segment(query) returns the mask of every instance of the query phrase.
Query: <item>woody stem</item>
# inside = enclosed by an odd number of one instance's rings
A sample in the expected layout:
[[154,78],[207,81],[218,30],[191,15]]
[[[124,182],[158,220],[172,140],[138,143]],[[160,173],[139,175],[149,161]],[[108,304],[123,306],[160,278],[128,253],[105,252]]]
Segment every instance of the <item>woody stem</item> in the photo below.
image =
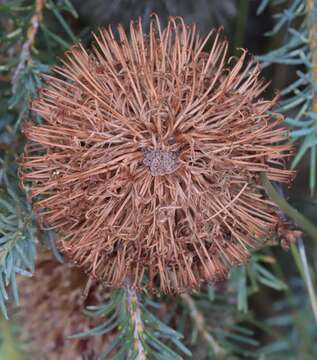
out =
[[129,281],[126,281],[125,287],[127,299],[128,307],[133,328],[133,342],[131,358],[138,360],[144,360],[146,357],[146,353],[142,343],[141,339],[143,335],[144,329],[143,323],[141,317],[141,309],[138,297],[135,289],[131,287]]

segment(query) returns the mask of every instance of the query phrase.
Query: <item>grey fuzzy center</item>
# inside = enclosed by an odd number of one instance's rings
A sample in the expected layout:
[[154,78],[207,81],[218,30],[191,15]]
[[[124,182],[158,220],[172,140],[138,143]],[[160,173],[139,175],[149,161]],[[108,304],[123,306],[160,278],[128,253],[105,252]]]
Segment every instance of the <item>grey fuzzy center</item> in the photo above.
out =
[[147,166],[152,176],[158,176],[172,173],[178,169],[179,165],[179,151],[151,150],[146,149],[143,151],[144,155],[143,165]]

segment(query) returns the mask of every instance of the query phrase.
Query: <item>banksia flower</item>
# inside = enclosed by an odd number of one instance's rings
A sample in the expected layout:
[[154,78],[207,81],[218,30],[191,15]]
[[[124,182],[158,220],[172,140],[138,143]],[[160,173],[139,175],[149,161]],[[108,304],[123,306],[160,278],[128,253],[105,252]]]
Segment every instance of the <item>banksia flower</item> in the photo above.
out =
[[186,26],[181,18],[170,18],[166,28],[161,29],[158,18],[153,17],[148,35],[144,35],[141,22],[131,22],[129,39],[121,25],[117,29],[118,39],[110,28],[100,30],[91,51],[87,52],[80,43],[67,52],[61,66],[55,67],[53,76],[47,76],[39,98],[32,103],[32,110],[44,119],[43,124],[25,123],[24,132],[29,141],[26,147],[21,167],[22,183],[29,187],[35,211],[42,226],[56,229],[60,238],[58,245],[61,251],[108,287],[121,287],[126,280],[135,288],[159,289],[164,292],[177,292],[197,287],[202,283],[224,279],[231,266],[247,263],[250,249],[262,246],[280,221],[277,209],[264,195],[259,176],[263,171],[270,180],[287,183],[293,174],[284,168],[285,159],[290,156],[291,148],[286,142],[288,133],[280,125],[283,116],[268,114],[277,100],[265,100],[260,97],[267,86],[261,81],[259,66],[242,50],[239,59],[227,58],[227,41],[221,39],[221,31],[212,31],[205,37],[201,37],[195,26]]
[[20,289],[22,305],[18,314],[18,319],[21,323],[21,336],[27,347],[27,351],[32,355],[32,359],[47,360],[45,359],[56,360],[65,359],[80,360],[87,358],[93,353],[101,354],[112,340],[112,335],[95,336],[71,339],[67,339],[67,336],[90,329],[96,325],[96,320],[83,314],[84,308],[88,305],[94,305],[105,300],[107,294],[101,285],[93,284],[89,293],[85,298],[83,287],[87,279],[77,267],[58,263],[46,253],[42,253],[37,263],[37,270],[34,277],[21,279]]

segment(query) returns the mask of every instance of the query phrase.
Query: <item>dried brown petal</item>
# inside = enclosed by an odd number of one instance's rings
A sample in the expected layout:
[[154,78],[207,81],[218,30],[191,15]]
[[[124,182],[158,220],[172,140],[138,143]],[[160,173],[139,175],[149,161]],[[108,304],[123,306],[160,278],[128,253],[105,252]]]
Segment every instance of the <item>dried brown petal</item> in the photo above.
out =
[[[158,285],[163,292],[178,291],[198,287],[201,282],[223,280],[231,266],[248,262],[250,248],[260,247],[280,220],[275,205],[264,196],[259,178],[260,172],[265,172],[271,181],[289,182],[293,172],[285,170],[284,162],[291,155],[291,146],[286,144],[287,131],[279,125],[284,118],[276,113],[274,121],[267,110],[271,110],[277,99],[263,100],[261,96],[266,86],[261,80],[259,66],[252,60],[247,60],[247,53],[244,49],[237,60],[227,58],[227,42],[221,39],[220,31],[212,31],[203,39],[194,26],[186,26],[181,18],[171,18],[166,28],[162,30],[156,16],[151,23],[149,36],[143,34],[141,21],[130,24],[130,40],[120,25],[117,39],[110,28],[101,30],[96,37],[92,52],[87,52],[80,43],[67,52],[62,66],[55,67],[53,76],[48,76],[39,98],[33,102],[33,110],[45,120],[41,125],[27,123],[23,131],[30,142],[26,146],[21,168],[22,183],[30,185],[35,208],[42,226],[56,229],[60,235],[59,247],[62,251],[109,287],[121,287],[128,276],[134,287],[154,289]],[[203,50],[208,41],[211,45],[210,51]]]

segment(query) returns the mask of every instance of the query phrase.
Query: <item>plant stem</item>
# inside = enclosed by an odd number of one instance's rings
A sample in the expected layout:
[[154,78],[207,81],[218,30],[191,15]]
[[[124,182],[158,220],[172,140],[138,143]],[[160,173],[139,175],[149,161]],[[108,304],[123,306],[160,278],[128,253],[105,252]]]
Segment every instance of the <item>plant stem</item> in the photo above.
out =
[[[267,194],[281,209],[287,215],[299,226],[309,235],[314,239],[317,240],[317,229],[314,224],[313,224],[294,208],[281,196],[279,195],[270,182],[267,177],[266,174],[262,173],[261,178],[263,186]],[[312,281],[309,268],[304,245],[303,240],[300,238],[297,243],[298,243],[298,251],[294,243],[292,246],[292,252],[296,263],[300,273],[304,280],[306,284],[314,316],[317,323],[317,300]]]
[[195,302],[190,295],[186,294],[182,294],[181,297],[184,302],[188,307],[190,311],[190,315],[192,319],[195,323],[197,327],[198,330],[201,334],[205,340],[213,350],[217,359],[221,359],[222,358],[223,350],[212,335],[206,330],[206,326],[204,317],[203,316],[199,311],[195,303]]
[[[146,360],[146,353],[141,340],[142,335],[144,331],[143,323],[141,317],[141,310],[140,305],[137,294],[135,289],[133,289],[127,282],[126,289],[128,306],[129,314],[130,312],[131,321],[134,327],[133,334],[133,347],[132,351],[131,358],[138,360]],[[136,350],[136,355],[135,353]]]
[[243,46],[244,42],[245,33],[248,15],[249,0],[240,0],[239,3],[239,8],[237,17],[235,33],[234,40],[234,47],[233,51],[237,53],[237,48],[239,48]]
[[12,80],[12,91],[14,94],[17,90],[20,75],[23,70],[30,59],[30,54],[41,22],[43,18],[43,13],[45,4],[45,0],[35,0],[35,11],[31,19],[30,24],[27,30],[26,35],[26,40],[23,45],[21,51],[19,63],[13,75]]
[[307,289],[309,295],[310,301],[315,319],[315,320],[317,324],[317,300],[309,268],[305,249],[304,244],[302,239],[300,238],[298,241],[298,252],[295,246],[295,244],[292,245],[292,249],[293,253],[299,253],[300,264],[298,264],[299,270],[306,283]]
[[317,241],[317,227],[306,218],[296,209],[289,204],[285,199],[285,198],[278,194],[267,177],[266,173],[262,173],[261,178],[262,184],[266,192],[270,199],[276,203],[284,213],[290,217],[295,223],[297,225],[305,231],[312,238]]

